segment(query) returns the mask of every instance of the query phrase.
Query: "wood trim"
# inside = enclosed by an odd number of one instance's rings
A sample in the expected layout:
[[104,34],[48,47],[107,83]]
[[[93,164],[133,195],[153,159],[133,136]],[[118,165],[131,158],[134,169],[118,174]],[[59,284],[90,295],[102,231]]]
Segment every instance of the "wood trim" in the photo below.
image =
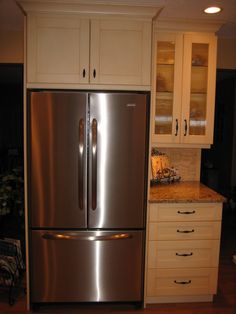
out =
[[109,5],[100,3],[98,4],[90,2],[85,4],[85,1],[75,0],[66,1],[58,0],[53,0],[49,1],[41,0],[36,1],[28,0],[18,0],[17,2],[24,12],[55,12],[71,13],[90,14],[108,15],[123,16],[136,17],[142,18],[151,19],[157,16],[160,11],[161,11],[162,7],[158,6],[132,5],[117,4],[117,1],[111,2]]
[[196,31],[203,32],[208,32],[213,33],[219,30],[219,29],[224,23],[224,21],[220,20],[216,21],[212,21],[204,19],[194,19],[194,21],[191,19],[186,19],[180,18],[182,19],[174,18],[164,18],[160,19],[158,18],[155,22],[155,30],[158,31],[166,31],[171,32],[169,31],[182,32],[198,32]]
[[152,297],[147,297],[145,301],[146,301],[147,304],[158,303],[177,303],[196,302],[212,302],[213,300],[213,295],[191,295],[189,296],[170,296]]
[[28,88],[32,88],[49,89],[64,89],[89,90],[115,90],[122,91],[120,90],[140,91],[148,91],[152,90],[150,85],[145,86],[141,85],[108,85],[100,84],[102,85],[94,84],[80,84],[52,83],[27,83],[26,87]]

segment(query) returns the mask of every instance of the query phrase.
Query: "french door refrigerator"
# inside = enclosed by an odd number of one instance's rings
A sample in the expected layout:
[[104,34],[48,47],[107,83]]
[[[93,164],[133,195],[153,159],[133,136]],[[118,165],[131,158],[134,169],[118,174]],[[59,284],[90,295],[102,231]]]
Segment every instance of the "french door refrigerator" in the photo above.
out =
[[32,304],[43,302],[80,302],[143,301],[143,289],[146,188],[148,131],[149,95],[144,93],[111,92],[43,91],[37,90],[28,90],[28,190],[30,281],[30,300]]

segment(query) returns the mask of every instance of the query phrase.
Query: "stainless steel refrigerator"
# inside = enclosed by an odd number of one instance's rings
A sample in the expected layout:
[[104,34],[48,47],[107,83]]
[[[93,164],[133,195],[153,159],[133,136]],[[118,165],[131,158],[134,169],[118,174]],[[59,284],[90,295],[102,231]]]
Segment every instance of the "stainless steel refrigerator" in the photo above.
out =
[[28,94],[28,186],[29,232],[30,300],[32,304],[42,302],[79,302],[142,301],[143,297],[144,250],[145,240],[145,216],[149,101],[148,94],[135,92],[93,92],[30,90]]

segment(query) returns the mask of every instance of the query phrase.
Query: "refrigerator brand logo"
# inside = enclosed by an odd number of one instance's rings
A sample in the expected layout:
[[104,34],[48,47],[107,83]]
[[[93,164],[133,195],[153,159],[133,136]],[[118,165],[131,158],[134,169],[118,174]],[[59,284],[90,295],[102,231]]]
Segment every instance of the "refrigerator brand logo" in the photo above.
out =
[[132,103],[129,103],[125,105],[128,107],[136,107],[136,104]]

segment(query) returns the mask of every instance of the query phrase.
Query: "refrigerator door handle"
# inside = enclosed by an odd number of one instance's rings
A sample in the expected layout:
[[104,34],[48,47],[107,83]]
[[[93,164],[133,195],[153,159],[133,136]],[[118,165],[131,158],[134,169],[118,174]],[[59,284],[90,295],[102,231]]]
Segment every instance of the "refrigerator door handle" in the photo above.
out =
[[92,210],[95,210],[97,206],[97,121],[98,120],[94,119],[92,121]]
[[63,234],[57,233],[44,233],[42,236],[43,239],[52,240],[79,240],[84,241],[82,240],[91,241],[98,241],[117,240],[121,240],[130,239],[132,238],[132,234],[126,233],[121,233],[109,235],[97,236],[90,236],[78,234],[75,232],[69,232],[67,233],[61,233]]
[[78,178],[79,196],[79,207],[82,211],[84,207],[83,201],[84,189],[83,179],[84,177],[84,166],[83,162],[84,158],[84,119],[80,119],[79,124],[79,146],[78,165]]

